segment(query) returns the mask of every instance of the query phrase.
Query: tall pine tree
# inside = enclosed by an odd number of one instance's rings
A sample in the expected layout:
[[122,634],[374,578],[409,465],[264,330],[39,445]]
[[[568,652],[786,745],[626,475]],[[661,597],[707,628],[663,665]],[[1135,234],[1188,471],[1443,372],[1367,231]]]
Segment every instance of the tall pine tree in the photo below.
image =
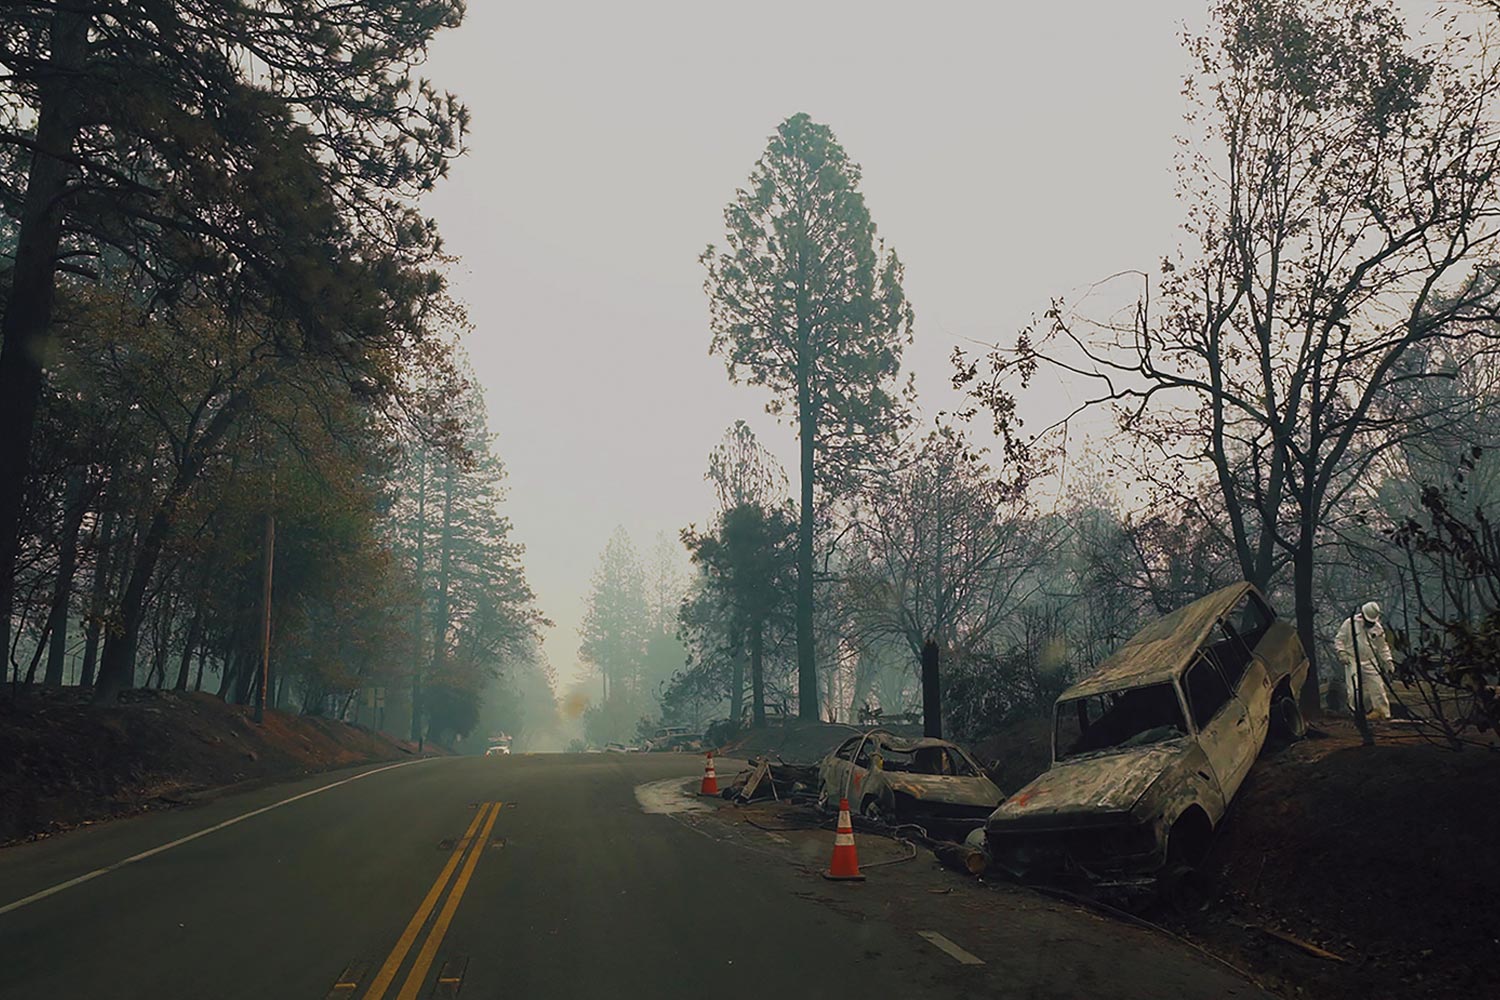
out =
[[708,247],[700,259],[709,274],[704,285],[711,302],[712,350],[725,358],[731,379],[769,388],[774,394],[769,410],[795,419],[800,441],[800,502],[798,531],[796,623],[800,717],[819,716],[813,626],[815,498],[819,489],[842,483],[878,462],[908,420],[909,384],[898,379],[902,349],[910,342],[913,314],[902,289],[903,265],[879,239],[859,187],[860,173],[828,127],[798,113],[780,124],[744,187],[725,210],[725,248]]

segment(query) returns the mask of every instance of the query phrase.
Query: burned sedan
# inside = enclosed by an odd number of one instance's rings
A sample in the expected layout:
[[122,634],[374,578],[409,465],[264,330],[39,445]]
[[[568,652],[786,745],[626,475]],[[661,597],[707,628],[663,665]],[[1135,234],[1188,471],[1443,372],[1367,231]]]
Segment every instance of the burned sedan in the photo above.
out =
[[1052,767],[997,808],[986,823],[987,848],[997,863],[1022,877],[1064,871],[1097,876],[1146,876],[1191,868],[1200,861],[1211,835],[1272,730],[1293,739],[1304,731],[1297,700],[1308,673],[1308,661],[1294,627],[1278,619],[1252,584],[1239,582],[1150,623],[1087,677],[1064,692],[1056,702]]
[[869,818],[890,822],[910,819],[978,827],[1004,796],[968,753],[950,741],[928,738],[906,739],[883,730],[874,730],[846,738],[819,766],[819,802],[835,808],[840,798],[847,798],[852,808]]

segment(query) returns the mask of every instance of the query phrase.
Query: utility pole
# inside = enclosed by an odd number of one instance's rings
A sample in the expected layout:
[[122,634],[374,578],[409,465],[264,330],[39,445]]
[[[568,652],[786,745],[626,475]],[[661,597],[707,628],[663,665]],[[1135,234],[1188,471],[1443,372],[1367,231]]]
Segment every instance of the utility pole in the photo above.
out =
[[417,455],[418,459],[418,493],[415,568],[417,588],[417,600],[415,612],[413,665],[411,699],[411,740],[417,742],[420,750],[425,749],[425,732],[422,722],[422,639],[425,604],[425,533],[426,479],[425,446],[418,437]]
[[271,606],[273,586],[275,535],[275,525],[274,514],[268,513],[266,517],[263,551],[264,560],[263,571],[263,593],[260,678],[258,683],[254,717],[256,723],[263,723],[267,694],[270,663],[271,619]]

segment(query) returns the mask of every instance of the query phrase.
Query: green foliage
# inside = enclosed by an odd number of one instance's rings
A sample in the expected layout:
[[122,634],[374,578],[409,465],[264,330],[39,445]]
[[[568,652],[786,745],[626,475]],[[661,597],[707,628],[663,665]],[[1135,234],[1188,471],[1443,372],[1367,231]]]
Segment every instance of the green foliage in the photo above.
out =
[[1500,727],[1500,567],[1500,531],[1493,514],[1471,498],[1464,482],[1482,455],[1476,447],[1461,460],[1459,471],[1447,486],[1425,486],[1421,495],[1422,517],[1410,516],[1391,530],[1390,538],[1402,550],[1416,612],[1395,642],[1403,656],[1398,668],[1405,685],[1414,687],[1422,700],[1421,715],[1433,720],[1454,746],[1459,746],[1470,729],[1483,733]]
[[775,459],[759,443],[749,425],[740,419],[728,429],[720,443],[710,453],[708,470],[704,477],[714,485],[720,512],[744,505],[773,507],[782,503],[790,495],[785,474]]
[[742,504],[722,513],[713,532],[699,533],[690,528],[683,531],[683,541],[696,565],[703,571],[706,588],[729,615],[729,632],[743,636],[779,613],[784,616],[789,612],[795,570],[793,558],[796,524],[786,507],[767,510],[756,504]]
[[632,700],[642,694],[643,669],[650,630],[650,622],[645,593],[645,573],[635,548],[623,527],[617,527],[602,553],[594,575],[580,634],[579,659],[599,672],[604,701],[611,704],[611,694]]
[[[435,32],[459,23],[459,0],[363,0],[346,4],[139,3],[103,7],[44,1],[4,7],[0,22],[0,223],[4,348],[0,356],[0,534],[0,640],[9,626],[27,491],[33,489],[29,451],[46,387],[43,365],[60,347],[53,302],[81,279],[128,290],[150,324],[173,324],[216,311],[263,369],[249,384],[230,378],[227,396],[210,397],[200,441],[216,451],[251,404],[251,390],[272,377],[259,362],[320,366],[358,400],[388,402],[397,391],[402,355],[448,311],[436,263],[440,249],[435,228],[414,206],[460,148],[468,117],[464,107],[415,73]],[[146,530],[122,601],[123,641],[106,646],[102,673],[109,691],[127,683],[146,589],[180,504],[213,458],[182,440],[168,491]]]
[[728,679],[732,705],[738,707],[744,678],[724,665],[749,660],[753,716],[757,724],[764,724],[764,649],[769,632],[787,629],[794,600],[796,522],[786,506],[768,510],[755,503],[743,503],[721,513],[713,531],[701,533],[685,528],[681,540],[702,573],[702,586],[694,600],[684,606],[682,621],[685,634],[691,637],[697,660],[694,670],[684,674],[674,686],[678,699],[690,695],[699,699],[712,685],[712,678]]
[[903,347],[910,343],[913,314],[901,286],[903,271],[899,258],[880,241],[858,185],[861,174],[827,127],[800,113],[782,122],[753,170],[748,184],[725,210],[725,249],[708,248],[702,256],[712,319],[712,351],[723,356],[731,378],[772,390],[771,413],[791,413],[831,475],[843,475],[867,466],[905,423],[909,384],[896,385]]
[[[259,666],[265,526],[270,515],[276,527],[270,691],[275,704],[405,728],[404,692],[418,673],[430,686],[418,708],[434,738],[449,740],[470,732],[491,680],[533,642],[542,625],[501,505],[503,474],[483,422],[483,404],[448,341],[433,337],[403,370],[397,400],[425,418],[395,424],[370,402],[335,359],[267,349],[276,325],[260,316],[232,315],[202,297],[150,309],[106,286],[66,295],[57,314],[60,340],[41,417],[66,446],[39,451],[28,503],[37,512],[26,537],[21,633],[38,641],[54,593],[82,620],[90,642],[118,652],[119,673],[100,677],[119,686],[171,683],[163,668],[168,652],[175,667],[201,656],[221,695],[242,702],[252,695]],[[62,548],[52,524],[70,476],[87,486],[81,563],[104,582],[96,612],[76,582],[57,577]],[[412,557],[413,499],[420,487],[438,499],[421,531],[434,558],[420,575]],[[377,689],[384,692],[387,715],[373,709]]]
[[647,718],[652,713],[648,699],[629,690],[619,689],[611,692],[610,696],[600,703],[590,704],[583,714],[583,730],[589,745],[600,747],[612,742],[628,742],[638,739],[638,735],[643,728],[650,730],[654,728]]
[[[213,258],[234,257],[260,271],[260,281],[309,281],[309,265],[327,264],[325,249],[303,240],[277,245],[284,233],[346,230],[363,244],[375,238],[412,259],[431,251],[436,232],[402,200],[428,189],[460,148],[469,117],[462,105],[415,72],[436,32],[457,26],[464,12],[460,0],[360,0],[345,4],[142,3],[95,10],[55,1],[8,6],[0,19],[0,56],[9,71],[0,85],[0,147],[11,153],[13,170],[0,172],[0,201],[17,217],[26,198],[25,169],[38,116],[50,111],[73,117],[72,165],[82,182],[64,204],[70,238],[97,250],[109,247],[128,258],[145,252],[155,275],[215,279]],[[69,54],[58,49],[59,32],[83,31],[87,46],[65,89],[48,86]],[[277,276],[265,266],[279,261],[287,267]],[[316,226],[296,217],[317,212]]]

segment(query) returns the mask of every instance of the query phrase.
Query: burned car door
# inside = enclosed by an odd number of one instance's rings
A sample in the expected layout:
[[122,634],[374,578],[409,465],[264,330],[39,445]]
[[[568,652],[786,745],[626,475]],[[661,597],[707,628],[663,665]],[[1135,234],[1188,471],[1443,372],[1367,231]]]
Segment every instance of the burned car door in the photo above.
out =
[[1254,761],[1258,748],[1253,738],[1245,705],[1232,691],[1222,673],[1207,656],[1199,654],[1182,679],[1183,689],[1194,724],[1198,731],[1198,742],[1212,768],[1225,802],[1232,797]]
[[1276,619],[1257,594],[1248,591],[1217,624],[1214,632],[1213,659],[1219,667],[1230,687],[1245,706],[1256,752],[1264,742],[1269,728],[1273,675],[1265,655],[1275,643],[1268,639]]
[[1274,693],[1279,689],[1287,696],[1296,700],[1306,679],[1310,666],[1308,657],[1296,628],[1292,623],[1279,618],[1260,595],[1252,591],[1249,595],[1243,621],[1235,620],[1234,626],[1254,648],[1256,656],[1265,665],[1273,698],[1278,696]]

